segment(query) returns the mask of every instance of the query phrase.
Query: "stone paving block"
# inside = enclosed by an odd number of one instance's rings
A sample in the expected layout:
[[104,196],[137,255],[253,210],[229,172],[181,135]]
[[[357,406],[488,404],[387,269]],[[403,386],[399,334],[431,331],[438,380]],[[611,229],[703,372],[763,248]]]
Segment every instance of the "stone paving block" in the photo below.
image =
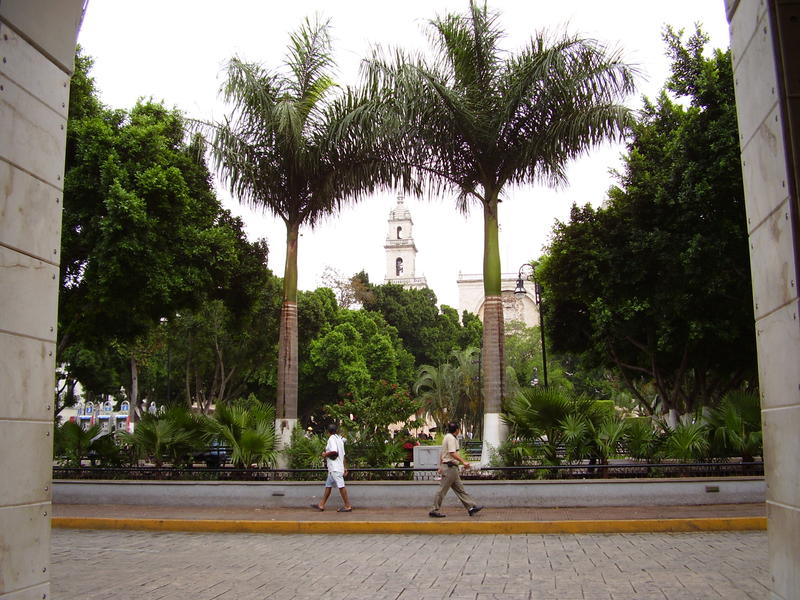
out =
[[[485,598],[548,600],[592,600],[747,598],[766,600],[766,535],[762,532],[725,532],[718,534],[661,534],[562,536],[523,535],[519,536],[440,536],[203,534],[128,532],[57,531],[53,531],[53,597],[95,600],[112,596],[115,600],[176,600],[180,598],[195,600],[325,600],[393,600],[441,598],[481,600]],[[113,588],[113,597],[104,582],[91,577],[121,564],[128,566],[126,586]]]

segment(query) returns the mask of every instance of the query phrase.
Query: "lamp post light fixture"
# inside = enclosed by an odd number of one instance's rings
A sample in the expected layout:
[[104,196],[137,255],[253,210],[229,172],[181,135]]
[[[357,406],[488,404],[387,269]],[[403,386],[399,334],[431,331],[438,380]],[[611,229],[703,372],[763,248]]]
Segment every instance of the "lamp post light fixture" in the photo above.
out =
[[519,268],[517,281],[514,294],[528,294],[524,287],[523,275],[523,271],[529,272],[526,278],[533,282],[534,286],[534,297],[539,317],[542,352],[542,361],[543,383],[545,388],[548,387],[547,364],[543,314],[541,296],[541,288],[535,277],[534,267],[529,263],[525,263]]

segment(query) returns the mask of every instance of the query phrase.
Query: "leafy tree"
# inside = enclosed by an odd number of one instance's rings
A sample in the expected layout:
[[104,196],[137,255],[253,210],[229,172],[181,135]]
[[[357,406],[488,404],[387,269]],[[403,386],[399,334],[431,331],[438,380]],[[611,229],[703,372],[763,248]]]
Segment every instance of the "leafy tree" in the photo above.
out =
[[395,329],[387,324],[379,314],[366,311],[351,311],[343,310],[338,313],[336,325],[312,342],[310,349],[311,363],[317,372],[316,376],[324,379],[336,386],[336,396],[330,399],[349,397],[358,398],[375,397],[384,385],[398,385],[405,389],[409,387],[413,377],[413,357],[404,349]]
[[401,152],[397,164],[408,165],[435,192],[452,190],[458,194],[457,206],[465,212],[474,201],[482,209],[484,222],[484,291],[486,296],[483,336],[483,394],[487,423],[492,423],[492,431],[484,432],[490,444],[499,444],[498,417],[503,402],[504,363],[498,216],[499,202],[508,185],[537,182],[555,185],[565,182],[567,162],[610,136],[618,136],[629,121],[628,112],[617,99],[633,90],[631,71],[616,54],[610,54],[597,42],[564,35],[555,39],[539,33],[518,53],[505,53],[498,45],[503,33],[495,15],[471,0],[468,15],[448,14],[431,21],[431,37],[435,60],[414,59],[397,50],[392,60],[376,56],[367,64],[374,81],[394,92]]
[[338,397],[338,385],[328,377],[325,372],[320,371],[311,358],[311,346],[317,339],[326,334],[338,324],[339,310],[334,292],[328,288],[319,288],[312,292],[298,292],[298,323],[299,389],[298,395],[299,399],[298,413],[303,421],[307,423],[313,415],[319,416],[323,405]]
[[[547,254],[536,274],[543,283],[549,337],[555,350],[579,354],[588,366],[615,368],[647,413],[693,413],[698,406],[715,404],[725,392],[755,379],[755,348],[746,226],[730,56],[728,52],[715,51],[709,59],[702,56],[707,37],[698,29],[684,45],[679,34],[668,28],[664,36],[673,62],[673,75],[655,103],[647,101],[634,130],[619,187],[612,188],[605,208],[573,207],[568,224],[557,224]],[[689,100],[688,107],[671,98],[667,92]],[[643,385],[653,385],[656,394],[643,394]]]
[[228,62],[226,82],[220,91],[232,109],[230,117],[212,127],[212,154],[223,181],[240,201],[267,210],[284,221],[287,233],[282,315],[280,325],[277,383],[277,418],[292,423],[297,417],[298,388],[297,255],[300,226],[313,226],[319,219],[336,211],[343,202],[369,192],[392,176],[387,167],[366,153],[374,124],[358,95],[347,90],[335,100],[331,94],[335,87],[330,74],[333,66],[328,23],[306,23],[291,38],[284,71],[271,71],[235,57]]
[[398,384],[381,380],[365,394],[348,394],[339,402],[325,406],[325,411],[329,418],[341,423],[341,431],[347,437],[350,448],[348,455],[352,464],[360,464],[373,467],[388,467],[402,460],[405,455],[401,439],[393,440],[388,426],[400,424],[402,428],[409,429],[419,426],[421,422],[414,417],[420,409],[420,403],[412,399],[407,390]]
[[[197,140],[185,140],[183,116],[152,101],[139,101],[130,112],[105,109],[97,99],[93,81],[88,73],[92,60],[78,53],[67,131],[59,309],[58,361],[70,373],[84,371],[83,383],[94,392],[106,392],[115,383],[118,390],[121,365],[109,348],[128,349],[138,348],[151,329],[178,310],[196,305],[203,291],[213,288],[220,272],[226,269],[232,257],[230,229],[223,224],[224,216],[212,189],[210,176],[201,158],[202,148]],[[140,403],[137,396],[138,368],[136,357],[131,353],[127,357],[130,362],[130,375],[126,386],[136,414]]]
[[480,332],[480,320],[465,312],[466,324],[462,327],[456,310],[444,304],[439,310],[435,293],[430,288],[416,289],[406,289],[399,285],[394,284],[372,285],[367,283],[365,289],[358,295],[364,309],[380,313],[389,324],[396,328],[406,349],[413,354],[416,365],[429,364],[438,364],[447,360],[453,350],[466,348],[469,343],[475,341],[476,334]]
[[[260,248],[260,243],[255,243],[249,250],[259,249],[255,255],[245,251],[232,274],[238,281],[232,284],[222,285],[213,298],[206,299],[197,309],[181,312],[162,326],[168,341],[161,345],[157,363],[161,368],[153,374],[153,379],[168,381],[174,396],[167,401],[177,403],[181,397],[187,406],[195,405],[202,413],[207,413],[213,405],[252,393],[269,396],[275,391],[276,354],[281,283],[260,260],[267,260]],[[255,262],[252,272],[247,264],[250,260]]]

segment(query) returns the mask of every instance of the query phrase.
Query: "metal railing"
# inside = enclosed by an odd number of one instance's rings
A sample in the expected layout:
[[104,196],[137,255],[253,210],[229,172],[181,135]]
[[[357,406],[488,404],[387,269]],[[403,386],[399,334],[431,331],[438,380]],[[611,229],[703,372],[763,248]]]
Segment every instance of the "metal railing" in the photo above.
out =
[[[754,476],[764,476],[763,462],[744,462],[682,463],[673,462],[653,463],[626,463],[606,465],[596,464],[532,465],[513,467],[490,467],[462,471],[462,478],[472,480],[539,480],[644,478]],[[200,481],[317,481],[325,479],[327,471],[321,468],[305,469],[238,468],[228,467],[213,468],[201,467],[163,467],[147,466],[125,467],[53,467],[53,479],[80,480]],[[355,467],[348,470],[348,481],[383,481],[428,480],[436,479],[438,475],[435,468],[394,467],[390,468]]]

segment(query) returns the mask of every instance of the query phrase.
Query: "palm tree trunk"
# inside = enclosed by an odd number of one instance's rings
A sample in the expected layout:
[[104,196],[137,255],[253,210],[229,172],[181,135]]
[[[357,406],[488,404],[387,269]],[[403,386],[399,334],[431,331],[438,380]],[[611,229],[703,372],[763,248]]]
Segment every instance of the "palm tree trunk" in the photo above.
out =
[[[277,382],[276,421],[275,429],[279,440],[279,447],[289,446],[292,430],[297,422],[298,378],[298,333],[297,310],[297,257],[299,230],[299,223],[287,222],[287,234],[286,257],[284,273],[284,299],[281,312]],[[283,467],[282,461],[283,457],[279,462],[279,466]]]
[[484,403],[484,416],[482,457],[481,464],[488,464],[492,450],[496,450],[504,439],[504,428],[500,416],[502,408],[504,391],[504,324],[501,294],[501,271],[499,245],[498,203],[497,194],[487,190],[484,202],[484,270],[483,274],[485,299],[483,316],[482,379],[482,387]]

